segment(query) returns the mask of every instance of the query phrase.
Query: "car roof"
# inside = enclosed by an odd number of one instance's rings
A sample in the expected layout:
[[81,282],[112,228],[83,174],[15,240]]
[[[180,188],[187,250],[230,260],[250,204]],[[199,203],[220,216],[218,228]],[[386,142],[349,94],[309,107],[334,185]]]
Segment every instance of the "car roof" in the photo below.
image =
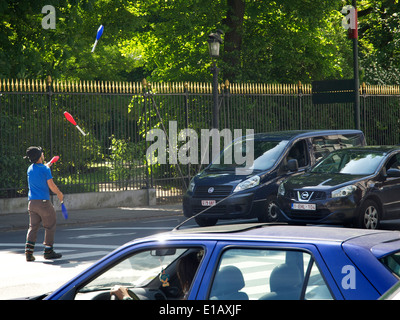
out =
[[[209,234],[210,236],[219,234],[224,236],[226,238],[232,238],[243,237],[256,239],[261,237],[264,238],[270,238],[286,240],[295,239],[309,240],[330,241],[336,241],[341,242],[358,237],[371,234],[370,230],[334,227],[308,226],[301,226],[282,224],[274,224],[251,223],[247,224],[235,224],[221,225],[210,227],[181,229],[172,232],[187,234]],[[381,233],[381,231],[377,231],[373,233]]]
[[400,232],[387,230],[371,230],[337,227],[315,226],[300,226],[275,223],[247,223],[243,224],[232,224],[220,225],[208,227],[184,228],[144,238],[141,240],[176,240],[200,240],[233,241],[267,241],[293,243],[298,242],[311,244],[324,243],[335,243],[339,245],[346,242],[369,249],[379,245],[379,255],[382,256],[390,252],[399,251],[400,247]]
[[275,132],[257,133],[253,135],[255,140],[268,140],[272,141],[289,140],[296,138],[304,138],[324,135],[325,136],[343,134],[361,134],[363,135],[362,131],[358,130],[345,129],[343,130],[299,130],[279,131]]
[[369,151],[367,150],[374,151],[379,151],[385,153],[389,153],[396,150],[400,150],[400,146],[388,145],[382,145],[384,146],[376,145],[371,145],[367,146],[363,146],[351,147],[343,149],[335,150],[338,151],[342,151],[340,150],[349,151],[356,150],[354,151],[364,150]]

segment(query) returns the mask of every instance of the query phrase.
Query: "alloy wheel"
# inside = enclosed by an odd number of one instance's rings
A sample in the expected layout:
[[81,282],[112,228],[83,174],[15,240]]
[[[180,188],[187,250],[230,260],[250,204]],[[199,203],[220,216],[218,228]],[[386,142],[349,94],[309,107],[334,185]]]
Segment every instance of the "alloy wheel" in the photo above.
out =
[[368,206],[364,212],[364,225],[366,229],[376,229],[378,225],[379,219],[379,214],[377,209],[373,206]]

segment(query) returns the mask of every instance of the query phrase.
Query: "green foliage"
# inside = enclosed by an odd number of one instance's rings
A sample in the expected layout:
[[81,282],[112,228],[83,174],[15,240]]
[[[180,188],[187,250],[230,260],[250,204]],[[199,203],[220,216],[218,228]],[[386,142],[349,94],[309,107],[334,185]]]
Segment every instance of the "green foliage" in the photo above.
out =
[[[7,109],[0,105],[0,139],[2,142],[0,145],[0,197],[14,197],[26,193],[27,184],[26,171],[30,163],[23,158],[25,155],[25,149],[21,148],[18,142],[23,141],[27,139],[26,135],[21,134],[23,131],[25,120],[20,116],[7,112]],[[22,136],[21,140],[18,139]]]
[[14,154],[6,154],[0,158],[0,182],[0,189],[9,189],[7,190],[0,190],[0,198],[7,198],[16,197],[26,192],[27,184],[26,171],[28,167],[27,162],[19,155],[16,153]]
[[[71,0],[50,2],[56,8],[56,29],[43,29],[41,23],[44,16],[41,12],[43,6],[48,5],[49,1],[41,0],[39,1],[26,1],[22,4],[18,1],[8,1],[8,5],[0,7],[0,14],[3,20],[0,26],[0,78],[44,78],[48,75],[58,79],[78,79],[95,80],[99,79],[116,80],[125,80],[134,68],[140,68],[140,62],[134,57],[123,56],[118,48],[120,40],[126,39],[135,27],[135,21],[131,15],[125,8],[128,2],[123,0],[113,1],[109,0],[99,1],[91,0],[81,1]],[[94,53],[91,53],[97,30],[101,23],[105,26],[105,31]]]
[[[44,16],[40,10],[48,1],[14,1],[2,2],[0,6],[0,78],[44,78],[50,74],[54,79],[109,80],[121,80],[136,81],[146,78],[152,81],[211,81],[210,62],[207,46],[208,34],[219,28],[225,31],[225,39],[218,64],[220,71],[220,79],[241,82],[262,82],[291,83],[334,78],[348,78],[352,76],[352,46],[341,24],[343,16],[340,12],[341,8],[350,3],[342,0],[321,1],[305,0],[254,1],[246,0],[135,0],[81,0],[51,1],[56,10],[56,29],[42,29],[41,22]],[[362,80],[371,83],[399,84],[400,49],[399,6],[398,0],[361,0],[356,2],[359,8],[360,63]],[[104,32],[94,53],[90,52],[100,23],[104,25]]]
[[144,154],[145,146],[145,141],[135,143],[122,139],[116,139],[113,134],[111,137],[110,156],[111,161],[112,159],[113,167],[110,173],[110,178],[114,181],[118,181],[122,183],[132,180],[143,172],[145,168],[145,158]]
[[400,6],[399,1],[393,0],[384,0],[380,1],[373,1],[365,5],[363,9],[360,13],[363,17],[360,18],[359,32],[361,36],[360,41],[360,52],[361,66],[366,82],[373,84],[400,84]]

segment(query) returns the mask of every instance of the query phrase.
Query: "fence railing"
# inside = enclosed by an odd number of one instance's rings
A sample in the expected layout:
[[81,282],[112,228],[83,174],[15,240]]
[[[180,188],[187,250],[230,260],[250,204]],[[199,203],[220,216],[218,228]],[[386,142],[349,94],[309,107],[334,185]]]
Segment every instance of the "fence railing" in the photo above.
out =
[[[152,142],[146,140],[146,133],[153,128],[164,128],[168,136],[170,121],[174,121],[178,129],[189,128],[200,134],[200,129],[210,129],[212,122],[212,83],[167,83],[88,81],[48,80],[0,80],[0,197],[7,198],[27,196],[26,170],[29,164],[23,158],[26,148],[32,145],[39,145],[44,148],[47,161],[54,155],[60,155],[60,160],[52,168],[55,181],[65,193],[115,191],[154,187],[159,201],[176,200],[180,198],[191,177],[202,168],[201,164],[161,164],[149,165],[146,160],[146,152]],[[352,103],[319,105],[312,105],[311,84],[241,84],[225,82],[219,85],[220,129],[252,129],[256,132],[305,129],[339,129],[354,128]],[[398,144],[400,140],[400,86],[376,86],[362,85],[360,89],[361,127],[366,136],[368,144]],[[63,111],[70,112],[87,135],[83,136],[75,127],[64,118]]]

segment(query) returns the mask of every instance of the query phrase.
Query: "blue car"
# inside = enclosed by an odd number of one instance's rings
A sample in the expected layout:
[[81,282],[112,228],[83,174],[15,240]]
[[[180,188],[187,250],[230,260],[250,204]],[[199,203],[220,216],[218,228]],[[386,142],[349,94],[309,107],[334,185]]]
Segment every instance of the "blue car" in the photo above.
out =
[[109,300],[116,296],[120,299],[129,300],[160,300],[164,301],[188,299],[193,300],[245,300],[274,300],[377,299],[400,280],[400,232],[313,226],[298,226],[256,223],[258,224],[234,224],[200,228],[175,230],[132,241],[115,250],[51,294],[37,298],[52,300]]

